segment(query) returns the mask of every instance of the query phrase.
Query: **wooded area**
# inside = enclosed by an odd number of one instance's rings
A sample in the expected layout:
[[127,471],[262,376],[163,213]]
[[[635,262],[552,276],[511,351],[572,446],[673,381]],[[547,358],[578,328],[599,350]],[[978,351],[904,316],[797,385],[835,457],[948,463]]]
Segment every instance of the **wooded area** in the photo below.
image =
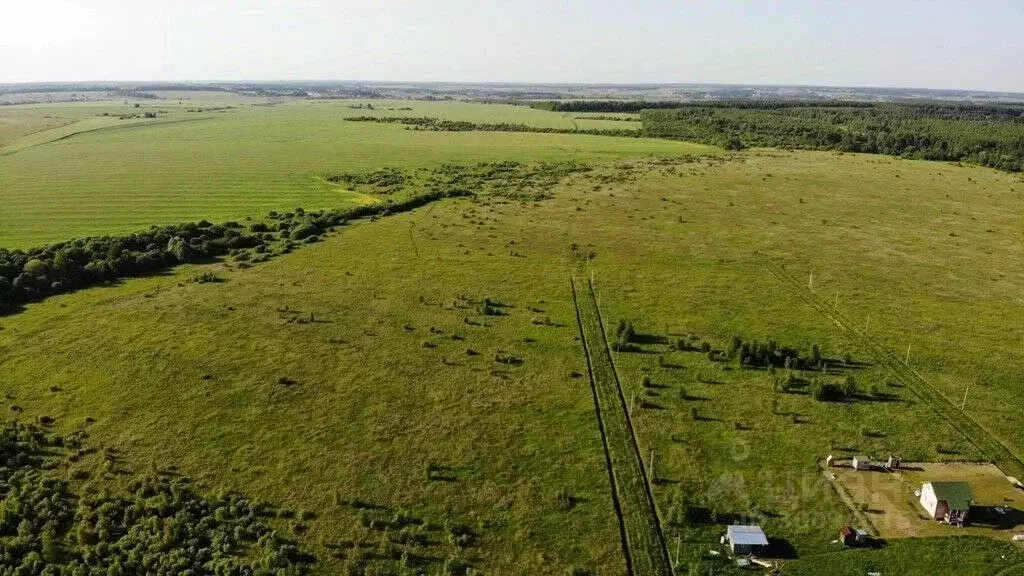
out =
[[689,140],[720,145],[734,149],[756,146],[882,154],[914,159],[969,162],[1012,172],[1020,172],[1024,158],[1024,105],[985,105],[930,103],[897,104],[770,102],[687,104],[672,110],[646,110],[641,113],[645,136]]
[[736,149],[755,146],[884,154],[914,159],[967,162],[1018,173],[1024,161],[1024,103],[1009,104],[931,101],[890,103],[825,100],[771,100],[702,101],[584,100],[536,102],[529,104],[533,108],[561,112],[602,112],[609,113],[640,112],[643,123],[642,136],[693,141]]

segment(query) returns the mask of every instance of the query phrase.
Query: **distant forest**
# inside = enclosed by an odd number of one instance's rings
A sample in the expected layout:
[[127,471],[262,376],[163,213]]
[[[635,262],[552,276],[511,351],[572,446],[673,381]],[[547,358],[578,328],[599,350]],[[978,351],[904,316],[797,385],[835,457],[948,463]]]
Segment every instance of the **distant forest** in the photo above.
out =
[[799,100],[684,102],[607,101],[589,100],[533,103],[536,108],[568,112],[641,112],[644,136],[695,141],[736,149],[753,146],[816,150],[830,150],[882,154],[914,159],[969,162],[1012,172],[1020,172],[1024,163],[1024,104],[981,104],[928,101],[892,103]]

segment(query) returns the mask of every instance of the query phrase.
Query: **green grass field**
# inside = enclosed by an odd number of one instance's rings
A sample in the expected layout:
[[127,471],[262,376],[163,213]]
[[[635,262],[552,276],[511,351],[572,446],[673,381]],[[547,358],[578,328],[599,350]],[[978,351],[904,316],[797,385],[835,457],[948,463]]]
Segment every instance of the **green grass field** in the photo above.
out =
[[[324,182],[321,175],[328,172],[374,168],[386,164],[407,167],[431,166],[444,162],[575,159],[585,161],[634,156],[718,153],[710,147],[677,142],[555,134],[443,133],[407,131],[400,126],[345,122],[344,118],[368,113],[349,108],[348,101],[294,102],[271,106],[239,104],[237,108],[216,112],[189,113],[183,110],[197,105],[194,101],[144,101],[140,110],[169,110],[158,119],[169,123],[87,117],[76,123],[25,135],[0,148],[0,200],[6,208],[0,215],[0,245],[26,247],[83,235],[130,232],[150,225],[202,219],[219,220],[238,219],[297,206],[312,209],[336,207],[355,200],[346,192]],[[572,117],[523,107],[419,102],[374,103],[379,108],[412,106],[411,114],[480,121],[493,111],[496,120],[571,128]],[[7,115],[25,107],[29,117],[62,114],[66,119],[81,117],[83,108],[98,113],[110,112],[110,105],[5,107]],[[48,144],[38,145],[80,129],[113,126],[123,127],[86,132]],[[597,127],[625,122],[593,121]]]
[[[682,573],[708,556],[730,519],[754,518],[793,560],[783,573],[857,574],[876,566],[884,573],[973,574],[982,566],[1010,575],[1024,563],[1021,551],[1004,541],[898,540],[877,551],[837,552],[832,541],[840,525],[856,519],[823,481],[816,463],[828,454],[902,455],[907,460],[975,459],[985,456],[907,387],[898,385],[861,345],[770,273],[779,267],[804,280],[813,272],[813,291],[861,323],[872,341],[901,355],[911,346],[911,366],[957,404],[970,382],[966,414],[1019,455],[1024,455],[1019,393],[1024,383],[1024,314],[1021,308],[1024,184],[1015,176],[984,169],[870,156],[757,150],[730,156],[685,143],[558,134],[412,132],[398,126],[341,121],[361,112],[334,101],[237,108],[197,122],[102,130],[0,156],[0,246],[23,246],[180,220],[238,218],[297,205],[318,209],[366,199],[322,181],[324,172],[490,160],[580,160],[598,167],[561,185],[551,200],[525,204],[494,198],[444,200],[412,212],[348,225],[321,242],[251,268],[220,262],[54,297],[0,321],[0,372],[8,404],[24,409],[24,417],[53,416],[60,431],[86,427],[96,445],[116,447],[134,470],[173,465],[211,492],[233,488],[267,501],[318,514],[300,540],[318,556],[317,573],[338,574],[353,559],[334,544],[381,539],[344,501],[359,499],[436,521],[470,525],[479,539],[465,550],[444,543],[429,551],[438,562],[456,554],[487,574],[624,573],[625,566],[569,282],[571,274],[592,273],[604,322],[632,321],[640,333],[674,339],[691,333],[721,350],[734,335],[806,349],[817,342],[832,359],[848,354],[867,365],[851,372],[862,390],[883,389],[892,401],[817,402],[808,394],[775,392],[769,372],[745,369],[651,341],[614,356],[644,459],[654,454],[653,492],[672,559],[679,552]],[[563,126],[567,117],[535,110],[470,104],[411,102],[412,115]],[[684,495],[714,513],[706,522],[675,522]],[[940,558],[962,556],[964,565],[914,566],[915,558]],[[486,297],[503,303],[503,315],[481,316],[477,305]],[[185,281],[201,270],[213,270],[224,282],[199,284]],[[678,159],[691,154],[713,155],[700,161]],[[522,364],[496,362],[511,354]]]

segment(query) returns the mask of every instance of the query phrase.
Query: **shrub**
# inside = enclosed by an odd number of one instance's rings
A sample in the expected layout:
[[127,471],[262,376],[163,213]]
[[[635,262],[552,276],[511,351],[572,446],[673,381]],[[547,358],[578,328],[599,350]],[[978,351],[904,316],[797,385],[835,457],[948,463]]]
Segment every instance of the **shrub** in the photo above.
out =
[[816,381],[812,388],[813,397],[817,400],[822,401],[830,401],[835,402],[844,400],[848,397],[843,386],[836,383],[830,382]]
[[568,510],[572,509],[576,503],[575,499],[568,490],[560,489],[555,493],[555,500],[561,509]]
[[174,236],[168,242],[166,251],[179,262],[187,262],[191,255],[191,250],[189,244],[180,236]]
[[41,260],[37,259],[32,259],[27,261],[23,268],[23,272],[35,278],[39,278],[44,276],[47,274],[48,268],[47,264]]
[[290,231],[289,236],[292,240],[303,240],[309,237],[319,235],[323,233],[323,230],[319,227],[311,223],[303,223]]
[[635,338],[635,328],[631,322],[620,319],[616,329],[616,339],[617,343],[620,348],[626,348]]
[[201,273],[191,275],[188,279],[188,282],[195,283],[214,283],[222,281],[214,272],[210,271],[206,271]]

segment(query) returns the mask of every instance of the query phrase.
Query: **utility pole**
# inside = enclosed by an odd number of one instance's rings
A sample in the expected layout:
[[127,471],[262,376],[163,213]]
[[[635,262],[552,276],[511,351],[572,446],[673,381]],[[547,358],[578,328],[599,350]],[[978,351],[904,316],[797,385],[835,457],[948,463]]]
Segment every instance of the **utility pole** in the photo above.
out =
[[870,321],[870,315],[868,315],[866,319],[864,331],[865,336],[867,334]]
[[911,345],[912,344],[908,343],[907,351],[906,355],[905,364],[909,366],[909,362],[911,347]]
[[964,412],[965,410],[966,403],[969,390],[970,386],[970,384],[969,383],[965,389],[965,392],[964,397],[962,402],[961,411]]
[[813,291],[813,272],[811,272],[809,276],[808,287],[809,291]]
[[649,481],[655,482],[654,468],[655,462],[655,452],[653,448],[650,451],[650,459],[648,468],[648,473]]
[[681,536],[677,534],[676,545],[676,549],[674,567],[678,567],[679,563],[679,557],[681,540]]

